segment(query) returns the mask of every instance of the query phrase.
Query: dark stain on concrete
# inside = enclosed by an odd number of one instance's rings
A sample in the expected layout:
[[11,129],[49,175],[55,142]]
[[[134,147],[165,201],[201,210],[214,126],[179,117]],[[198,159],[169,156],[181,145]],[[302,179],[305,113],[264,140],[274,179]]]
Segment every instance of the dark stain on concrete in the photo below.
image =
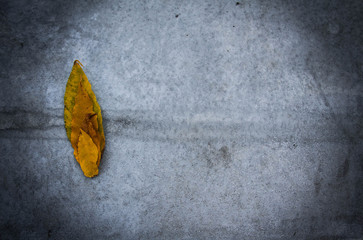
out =
[[122,127],[131,127],[135,125],[136,125],[137,122],[134,120],[128,117],[122,117],[124,118],[119,118],[115,120],[115,122],[122,125]]
[[339,168],[338,171],[337,178],[342,178],[346,177],[346,176],[348,173],[350,165],[349,160],[347,157],[345,160]]
[[230,149],[226,146],[225,145],[219,148],[209,142],[208,147],[203,150],[203,152],[202,157],[206,160],[208,168],[212,168],[220,166],[222,166],[225,168],[229,168],[232,161],[231,152],[230,154]]
[[232,161],[230,151],[229,153],[229,148],[226,146],[224,146],[219,149],[219,152],[222,158],[223,163],[225,167],[229,167],[229,165]]
[[0,114],[1,119],[0,124],[0,129],[22,129],[26,128],[35,129],[44,129],[44,128],[53,126],[55,126],[50,124],[50,119],[55,116],[41,112],[39,112],[33,111],[35,112],[21,110],[17,109],[15,109],[11,111],[1,111]]
[[321,188],[321,184],[322,180],[321,173],[322,169],[321,168],[321,164],[320,162],[314,178],[314,186],[316,195],[319,195]]

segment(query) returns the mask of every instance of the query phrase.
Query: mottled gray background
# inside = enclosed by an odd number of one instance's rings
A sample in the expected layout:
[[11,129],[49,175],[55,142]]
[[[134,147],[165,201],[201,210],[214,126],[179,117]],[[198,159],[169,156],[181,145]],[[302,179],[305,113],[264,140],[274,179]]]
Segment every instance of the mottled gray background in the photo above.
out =
[[[51,1],[1,0],[1,15],[0,164],[1,184],[0,239],[363,239],[363,129],[363,1],[246,1]],[[99,176],[93,179],[85,178],[73,155],[73,150],[66,136],[63,120],[63,96],[74,59],[81,61],[103,111],[106,145]]]

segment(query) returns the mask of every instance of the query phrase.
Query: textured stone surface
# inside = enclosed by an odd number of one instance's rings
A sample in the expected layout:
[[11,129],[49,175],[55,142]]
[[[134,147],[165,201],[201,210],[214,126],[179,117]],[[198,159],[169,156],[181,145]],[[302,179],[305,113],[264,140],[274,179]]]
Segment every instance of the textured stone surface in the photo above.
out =
[[[362,102],[363,92],[363,5],[362,1],[173,1],[1,1],[1,25],[0,152],[1,156],[0,239],[300,239],[357,239],[363,236],[363,162]],[[86,179],[74,158],[71,146],[67,139],[63,121],[63,96],[67,79],[75,58],[81,61],[103,111],[106,145],[99,176],[93,179]]]

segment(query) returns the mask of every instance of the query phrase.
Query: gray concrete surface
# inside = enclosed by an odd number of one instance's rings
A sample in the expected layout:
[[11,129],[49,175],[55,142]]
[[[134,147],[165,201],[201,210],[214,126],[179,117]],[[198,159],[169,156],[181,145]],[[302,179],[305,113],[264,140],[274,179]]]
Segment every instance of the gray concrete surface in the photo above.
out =
[[[363,1],[126,1],[1,1],[1,10],[0,169],[1,174],[0,223],[0,239],[363,239],[362,161],[363,77]],[[74,59],[82,62],[103,111],[106,145],[99,176],[93,179],[85,178],[73,156],[73,150],[66,137],[63,120],[63,94]]]

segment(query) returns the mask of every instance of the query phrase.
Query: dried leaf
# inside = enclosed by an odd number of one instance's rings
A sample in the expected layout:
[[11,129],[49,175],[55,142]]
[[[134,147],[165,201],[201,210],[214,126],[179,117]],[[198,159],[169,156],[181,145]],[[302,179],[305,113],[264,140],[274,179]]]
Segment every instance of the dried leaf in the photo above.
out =
[[79,138],[78,147],[78,161],[83,171],[85,176],[90,177],[92,177],[98,174],[98,164],[99,150],[93,142],[91,137],[81,129],[81,133]]
[[86,75],[81,67],[81,64],[77,59],[74,63],[70,76],[67,83],[64,99],[65,109],[64,111],[65,125],[67,136],[71,143],[74,150],[74,154],[83,171],[85,176],[92,177],[98,174],[98,168],[103,150],[105,146],[105,139],[103,130],[101,110]]

